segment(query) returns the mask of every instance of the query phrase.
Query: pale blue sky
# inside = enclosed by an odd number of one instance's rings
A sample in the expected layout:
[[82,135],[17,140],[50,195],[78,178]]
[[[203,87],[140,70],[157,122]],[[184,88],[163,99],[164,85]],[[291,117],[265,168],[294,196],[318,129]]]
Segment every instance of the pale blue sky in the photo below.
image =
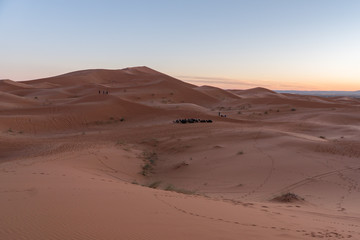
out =
[[132,1],[88,0],[0,0],[0,79],[24,80],[50,76],[77,70],[93,68],[117,69],[133,66],[145,65],[181,79],[194,82],[199,85],[206,84],[227,88],[247,88],[255,86],[261,86],[273,89],[342,90],[360,90],[360,0],[222,0],[146,0]]

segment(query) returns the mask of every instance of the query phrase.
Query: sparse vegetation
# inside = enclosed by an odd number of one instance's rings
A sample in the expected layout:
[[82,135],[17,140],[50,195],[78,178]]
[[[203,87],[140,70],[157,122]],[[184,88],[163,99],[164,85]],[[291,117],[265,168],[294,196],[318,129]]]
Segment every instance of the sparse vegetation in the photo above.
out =
[[174,191],[175,187],[171,184],[170,184],[163,190],[170,191]]
[[153,170],[155,165],[158,158],[156,153],[154,152],[150,152],[144,151],[143,154],[143,158],[144,164],[142,168],[141,174],[144,176],[148,176]]
[[13,133],[12,127],[11,129],[10,127],[7,131],[7,132],[12,133]]
[[301,197],[294,193],[288,192],[286,193],[285,193],[281,195],[274,198],[273,197],[273,201],[275,201],[285,203],[299,202],[304,201],[304,198]]
[[239,151],[238,150],[237,155],[243,155],[245,153],[243,151]]
[[157,159],[158,159],[157,154],[156,152],[149,152],[145,151],[143,152],[143,156],[145,160],[146,162],[147,160],[150,164],[154,165]]
[[294,108],[292,108],[291,111],[296,111],[296,109]]
[[148,185],[149,188],[154,188],[155,189],[159,187],[161,183],[161,181],[156,181]]
[[327,139],[326,138],[325,136],[319,136],[319,138],[323,139]]
[[143,165],[141,174],[144,176],[147,176],[151,171],[153,168],[149,163],[145,163],[147,164]]
[[179,193],[191,195],[197,193],[194,191],[192,191],[184,189],[177,188],[171,184],[170,184],[163,190],[170,191],[171,191]]

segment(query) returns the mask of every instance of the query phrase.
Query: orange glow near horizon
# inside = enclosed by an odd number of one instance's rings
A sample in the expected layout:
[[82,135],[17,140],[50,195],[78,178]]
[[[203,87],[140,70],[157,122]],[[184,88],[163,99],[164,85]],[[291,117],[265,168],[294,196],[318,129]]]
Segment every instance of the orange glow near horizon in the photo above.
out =
[[[341,78],[321,77],[313,78],[304,75],[302,76],[290,77],[281,76],[270,78],[263,76],[249,77],[250,73],[245,77],[231,77],[209,76],[204,77],[202,76],[190,76],[175,74],[164,72],[164,73],[186,82],[201,86],[202,85],[208,85],[225,89],[246,89],[258,87],[262,87],[274,90],[292,90],[315,91],[355,91],[360,90],[359,82],[355,78]],[[67,70],[59,69],[55,70],[53,69],[43,70],[40,72],[28,70],[30,71],[22,72],[17,71],[13,76],[1,76],[1,79],[8,79],[16,81],[23,81],[44,78],[50,77],[63,74],[70,72],[85,69],[65,69]],[[159,69],[154,69],[157,70],[161,72]]]
[[262,87],[274,90],[291,90],[314,91],[355,91],[360,90],[359,83],[358,81],[351,79],[346,79],[342,80],[336,79],[327,79],[323,78],[317,79],[302,79],[299,77],[290,77],[286,79],[279,78],[262,80],[258,79],[238,78],[207,77],[181,76],[177,76],[178,79],[197,85],[209,85],[225,89],[245,89],[257,87]]

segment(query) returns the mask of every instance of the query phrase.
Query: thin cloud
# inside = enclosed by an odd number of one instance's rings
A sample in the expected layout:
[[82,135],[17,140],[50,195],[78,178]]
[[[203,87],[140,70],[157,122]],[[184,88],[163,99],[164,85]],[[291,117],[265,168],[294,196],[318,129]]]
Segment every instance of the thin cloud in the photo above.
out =
[[262,87],[275,90],[291,90],[295,89],[300,90],[318,90],[318,87],[311,85],[307,84],[307,86],[303,85],[300,83],[291,81],[287,82],[283,82],[266,80],[254,80],[256,79],[239,80],[230,78],[214,77],[190,76],[176,76],[177,78],[193,84],[214,85],[222,88],[233,89],[245,88]]
[[[233,85],[249,86],[250,87],[258,86],[259,84],[260,83],[255,83],[255,81],[258,82],[260,81],[253,80],[254,82],[245,81],[243,80],[239,80],[228,78],[224,78],[218,77],[220,78],[212,77],[190,76],[175,76],[179,79],[195,83],[201,83],[214,84]],[[260,85],[265,86],[270,86],[269,84],[265,84],[263,83]]]

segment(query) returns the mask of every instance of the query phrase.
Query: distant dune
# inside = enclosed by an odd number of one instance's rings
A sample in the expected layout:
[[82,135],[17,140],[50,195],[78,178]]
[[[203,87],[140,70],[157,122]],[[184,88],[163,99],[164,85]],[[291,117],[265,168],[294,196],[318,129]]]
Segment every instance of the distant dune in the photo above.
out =
[[349,97],[353,97],[360,98],[360,90],[358,91],[305,91],[287,90],[278,90],[275,92],[282,93],[287,93],[305,95],[320,96],[329,97],[342,96]]
[[0,240],[17,239],[151,239],[271,239],[360,239],[360,127],[360,100],[349,95],[338,96],[277,91],[262,88],[225,90],[211,86],[198,86],[187,83],[147,67],[135,67],[116,70],[95,69],[78,71],[52,77],[20,82],[0,80]]

